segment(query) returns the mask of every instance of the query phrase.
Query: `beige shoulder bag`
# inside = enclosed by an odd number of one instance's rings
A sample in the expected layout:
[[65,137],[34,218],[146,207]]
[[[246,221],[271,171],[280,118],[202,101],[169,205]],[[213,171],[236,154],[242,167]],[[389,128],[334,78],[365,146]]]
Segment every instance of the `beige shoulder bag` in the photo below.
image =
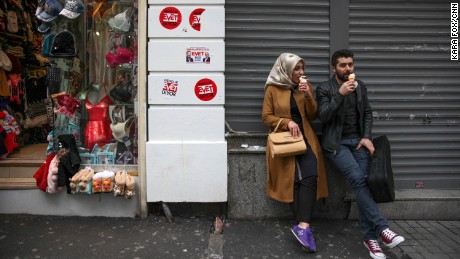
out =
[[300,154],[305,153],[307,149],[306,144],[302,136],[295,139],[291,136],[289,131],[281,132],[276,132],[280,124],[284,118],[281,118],[278,123],[274,131],[268,135],[268,142],[269,148],[271,152],[272,158],[277,157],[283,157],[292,156]]

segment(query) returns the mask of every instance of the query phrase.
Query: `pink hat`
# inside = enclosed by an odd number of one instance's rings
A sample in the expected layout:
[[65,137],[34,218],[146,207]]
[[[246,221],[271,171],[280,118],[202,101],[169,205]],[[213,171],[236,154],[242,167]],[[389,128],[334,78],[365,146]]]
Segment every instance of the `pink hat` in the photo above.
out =
[[116,67],[120,65],[120,63],[116,60],[116,56],[113,52],[109,51],[110,52],[107,52],[106,56],[106,60],[109,66],[112,67]]
[[134,54],[131,50],[124,48],[118,48],[116,52],[117,59],[119,62],[120,63],[132,63],[132,62],[134,58]]
[[130,49],[119,47],[114,54],[111,50],[106,55],[106,60],[110,67],[116,67],[122,64],[127,63],[132,63],[134,58],[134,54]]

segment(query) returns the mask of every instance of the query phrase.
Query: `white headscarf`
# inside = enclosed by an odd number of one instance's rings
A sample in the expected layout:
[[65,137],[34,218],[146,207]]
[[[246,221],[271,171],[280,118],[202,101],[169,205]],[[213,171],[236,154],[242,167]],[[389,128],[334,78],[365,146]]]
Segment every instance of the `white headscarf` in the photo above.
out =
[[295,67],[300,60],[305,64],[304,60],[298,56],[294,54],[288,53],[282,53],[277,59],[268,77],[265,86],[265,90],[268,85],[275,85],[287,89],[291,89],[297,85],[297,84],[292,81],[292,75]]

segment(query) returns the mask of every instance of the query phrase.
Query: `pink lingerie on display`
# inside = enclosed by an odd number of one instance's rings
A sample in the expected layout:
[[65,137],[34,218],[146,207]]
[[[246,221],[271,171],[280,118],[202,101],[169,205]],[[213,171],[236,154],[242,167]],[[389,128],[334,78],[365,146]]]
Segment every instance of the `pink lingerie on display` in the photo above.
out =
[[[85,130],[85,146],[91,151],[96,143],[100,147],[108,143],[113,139],[112,132],[110,127],[109,106],[112,102],[107,92],[106,95],[101,99],[97,105],[94,105],[89,101],[87,96],[85,100],[85,106],[87,110],[89,118]],[[105,91],[105,85],[104,88]]]

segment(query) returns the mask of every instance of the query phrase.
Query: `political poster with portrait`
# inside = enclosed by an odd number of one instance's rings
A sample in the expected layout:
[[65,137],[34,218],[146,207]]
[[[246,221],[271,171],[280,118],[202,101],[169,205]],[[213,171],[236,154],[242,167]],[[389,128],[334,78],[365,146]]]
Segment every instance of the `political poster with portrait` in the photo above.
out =
[[210,53],[209,48],[203,47],[188,47],[186,50],[186,63],[193,64],[197,64],[201,63],[210,64],[211,62]]

